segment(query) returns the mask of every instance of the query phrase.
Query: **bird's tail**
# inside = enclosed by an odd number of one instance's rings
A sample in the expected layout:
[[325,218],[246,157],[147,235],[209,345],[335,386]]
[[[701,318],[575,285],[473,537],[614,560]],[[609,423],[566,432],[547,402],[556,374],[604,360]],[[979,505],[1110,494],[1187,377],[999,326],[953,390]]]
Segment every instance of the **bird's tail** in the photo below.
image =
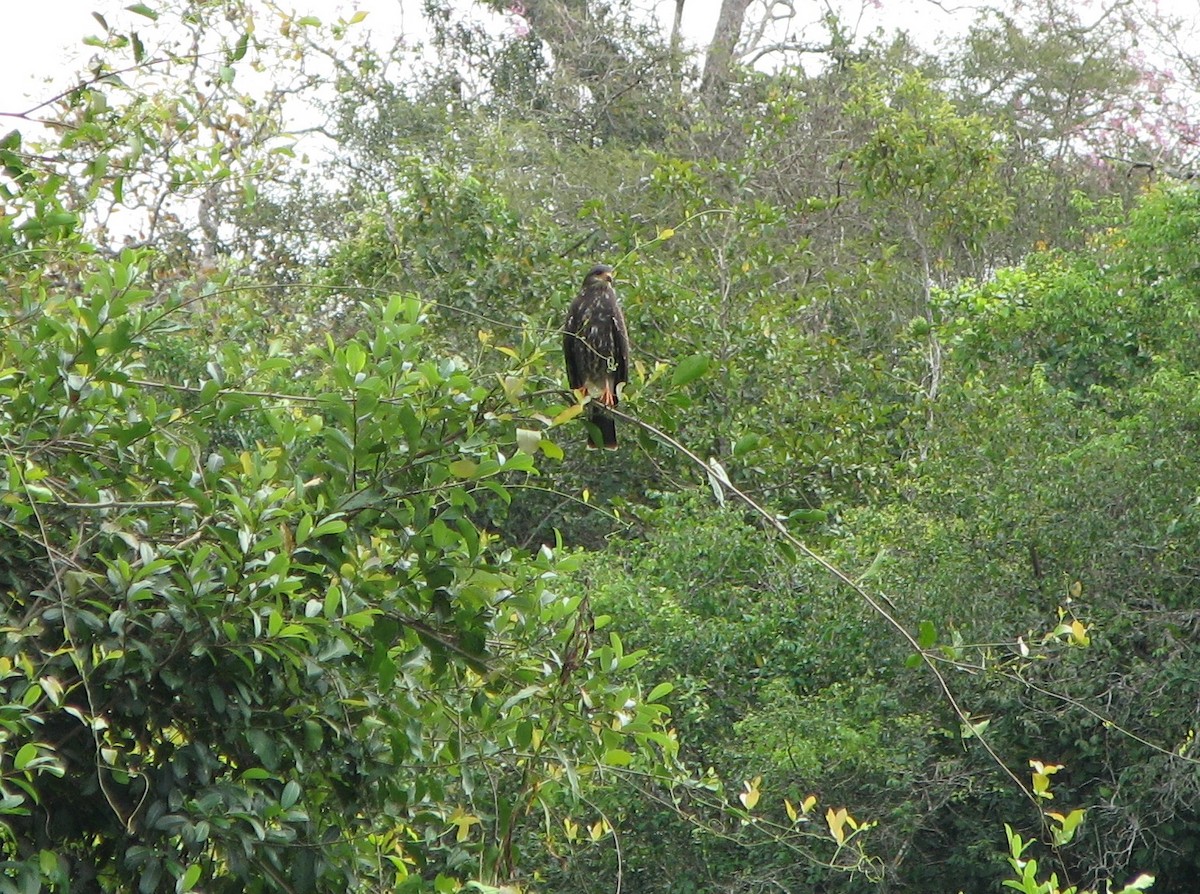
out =
[[595,430],[589,430],[588,448],[593,449],[601,445],[605,448],[611,450],[617,449],[617,442],[615,420],[600,406],[592,401],[589,416],[589,421]]

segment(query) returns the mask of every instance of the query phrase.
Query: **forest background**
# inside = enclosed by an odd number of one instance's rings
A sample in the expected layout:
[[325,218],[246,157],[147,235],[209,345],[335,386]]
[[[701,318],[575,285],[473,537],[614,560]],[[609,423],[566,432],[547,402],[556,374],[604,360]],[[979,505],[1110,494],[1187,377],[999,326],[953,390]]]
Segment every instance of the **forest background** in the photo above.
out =
[[[251,1],[132,4],[119,17],[97,14],[79,80],[46,102],[0,114],[0,452],[0,851],[4,891],[561,891],[652,892],[1114,890],[1192,891],[1200,860],[1198,535],[1200,531],[1200,268],[1196,24],[1123,0],[982,5],[961,40],[928,51],[899,31],[859,32],[854,10],[723,0],[710,43],[690,49],[673,14],[659,20],[634,3],[573,0],[424,4],[419,31],[384,47],[368,38],[369,15],[319,17]],[[615,453],[586,450],[579,404],[564,385],[559,323],[587,268],[612,262],[635,349]],[[314,120],[290,119],[299,98]]]

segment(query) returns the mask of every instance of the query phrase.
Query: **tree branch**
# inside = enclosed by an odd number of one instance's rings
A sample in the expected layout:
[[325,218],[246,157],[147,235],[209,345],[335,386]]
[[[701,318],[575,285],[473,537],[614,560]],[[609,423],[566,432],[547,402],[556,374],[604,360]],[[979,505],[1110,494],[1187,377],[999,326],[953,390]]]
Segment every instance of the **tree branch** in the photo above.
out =
[[820,566],[833,577],[853,591],[904,640],[934,676],[947,702],[965,729],[970,729],[993,761],[1042,815],[1040,801],[1019,776],[1004,761],[982,734],[959,703],[946,678],[936,663],[936,656],[920,646],[916,639],[884,605],[880,599],[866,591],[863,587],[830,561],[812,550],[789,531],[776,515],[768,511],[735,485],[723,474],[716,474],[713,467],[679,441],[652,425],[616,408],[608,408],[613,415],[638,427],[687,458],[712,480],[719,481],[723,488],[761,518],[798,552]]

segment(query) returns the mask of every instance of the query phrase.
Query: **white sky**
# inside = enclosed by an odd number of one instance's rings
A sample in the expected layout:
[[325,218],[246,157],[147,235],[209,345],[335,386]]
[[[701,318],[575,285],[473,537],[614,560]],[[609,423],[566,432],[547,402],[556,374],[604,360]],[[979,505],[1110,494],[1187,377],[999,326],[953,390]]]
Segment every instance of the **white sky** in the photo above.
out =
[[[36,3],[0,0],[0,33],[3,50],[0,54],[0,112],[21,112],[74,84],[74,75],[95,50],[80,43],[84,36],[102,32],[92,13],[99,11],[114,28],[127,33],[130,28],[148,31],[150,22],[126,9],[132,0],[40,0]],[[378,33],[400,33],[405,27],[413,31],[420,22],[420,0],[285,0],[278,6],[302,14],[314,14],[328,22],[357,8],[369,12],[363,25]],[[909,28],[919,25],[936,35],[947,19],[930,0],[882,0],[880,14]],[[711,37],[720,0],[687,0],[684,10],[684,32],[690,43],[703,44]],[[647,5],[655,4],[664,27],[669,27],[674,7],[674,0],[645,0]],[[169,0],[147,0],[147,6],[168,5]],[[823,4],[812,3],[815,17]],[[0,118],[0,134],[5,129]]]
[[[21,112],[75,84],[78,71],[95,50],[80,43],[84,36],[102,31],[91,13],[97,9],[117,31],[149,30],[149,21],[125,9],[133,0],[39,0],[35,2],[0,0],[0,112]],[[977,5],[988,5],[982,0],[835,0],[833,5],[846,11],[864,9],[856,29],[861,35],[879,26],[904,28],[920,41],[929,43],[964,26]],[[378,34],[398,34],[419,27],[421,0],[275,0],[285,10],[317,15],[327,22],[358,8],[369,13],[363,25]],[[684,34],[692,44],[704,45],[712,34],[720,0],[686,0],[684,11]],[[1162,11],[1174,13],[1190,22],[1200,56],[1200,4],[1195,0],[1142,0]],[[641,0],[647,6],[656,6],[664,28],[669,27],[674,0]],[[815,18],[826,5],[818,0],[802,0],[797,7],[810,10]],[[179,0],[146,0],[148,6],[167,6]],[[1099,7],[1099,0],[1077,0],[1083,7]],[[5,119],[0,116],[0,135],[8,130]]]
[[[29,124],[9,117],[29,110],[74,86],[95,49],[81,43],[86,35],[99,35],[103,30],[91,13],[98,10],[115,30],[126,35],[132,29],[147,34],[154,24],[127,9],[135,0],[0,0],[0,136],[17,126],[29,135]],[[796,7],[816,17],[827,2],[843,11],[843,24],[862,37],[880,27],[889,32],[901,28],[926,47],[964,30],[978,5],[993,5],[1007,0],[797,0]],[[408,34],[410,45],[421,40],[423,21],[420,11],[422,0],[262,0],[266,4],[299,15],[314,14],[327,24],[350,16],[355,9],[369,13],[359,28],[369,30],[384,47],[398,36]],[[686,40],[694,46],[706,46],[712,34],[721,0],[685,0],[683,29]],[[1187,34],[1177,35],[1181,46],[1195,46],[1200,57],[1200,0],[1140,0],[1185,19]],[[646,8],[655,8],[664,30],[669,29],[675,0],[636,0]],[[291,113],[290,127],[303,127],[304,108],[296,107]],[[168,8],[182,0],[143,0],[148,6]],[[264,17],[256,22],[261,33],[272,32],[276,23]],[[1098,8],[1104,0],[1074,0],[1085,8]],[[321,153],[321,147],[307,144],[300,151]],[[847,17],[847,10],[863,10],[859,19]],[[456,0],[465,5],[472,0]]]

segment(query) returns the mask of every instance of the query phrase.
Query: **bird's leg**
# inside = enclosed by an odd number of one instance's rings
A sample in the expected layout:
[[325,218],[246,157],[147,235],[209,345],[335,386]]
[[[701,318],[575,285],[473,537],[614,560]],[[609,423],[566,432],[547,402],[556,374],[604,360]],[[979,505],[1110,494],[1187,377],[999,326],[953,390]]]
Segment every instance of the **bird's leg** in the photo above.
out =
[[603,392],[599,399],[601,404],[610,407],[615,407],[617,404],[615,392],[611,386],[612,385],[606,384]]

